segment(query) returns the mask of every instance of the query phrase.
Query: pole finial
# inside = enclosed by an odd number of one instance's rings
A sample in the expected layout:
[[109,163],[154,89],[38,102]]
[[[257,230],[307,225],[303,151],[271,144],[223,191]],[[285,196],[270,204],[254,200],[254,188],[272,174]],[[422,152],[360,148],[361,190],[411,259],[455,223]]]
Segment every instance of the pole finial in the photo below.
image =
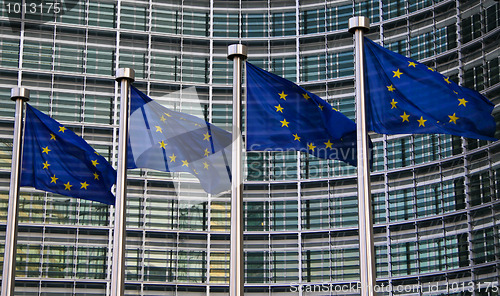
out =
[[129,79],[131,83],[132,82],[135,80],[135,71],[131,68],[120,68],[116,70],[116,76],[115,80],[119,81],[123,79]]
[[228,46],[228,59],[233,60],[234,57],[236,56],[240,56],[244,59],[248,58],[247,57],[247,46],[246,46],[242,44],[233,44]]
[[29,89],[22,87],[15,87],[11,89],[11,100],[16,101],[17,99],[21,99],[25,102],[29,101],[30,93]]
[[356,17],[351,17],[349,20],[349,32],[353,34],[356,30],[357,29],[362,29],[365,31],[363,32],[368,32],[370,27],[370,23],[368,18],[363,16],[354,16]]

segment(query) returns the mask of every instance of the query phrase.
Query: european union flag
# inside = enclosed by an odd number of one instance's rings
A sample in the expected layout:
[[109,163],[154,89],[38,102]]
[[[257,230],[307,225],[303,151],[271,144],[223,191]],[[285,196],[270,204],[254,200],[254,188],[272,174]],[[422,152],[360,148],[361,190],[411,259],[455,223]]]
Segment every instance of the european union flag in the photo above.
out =
[[386,49],[378,45],[369,39],[365,37],[365,70],[367,109],[367,124],[369,129],[382,134],[434,134],[439,133],[495,141],[494,135],[496,126],[494,119],[491,115],[494,105],[487,99],[477,92],[458,85],[445,76],[422,64]]
[[247,62],[247,151],[276,151],[297,150],[306,151],[315,156],[327,159],[339,159],[356,167],[356,126],[354,122],[338,111],[325,101],[316,95],[309,92],[292,82],[257,67]]
[[115,198],[110,189],[116,181],[116,172],[104,157],[100,156],[86,141],[53,119],[26,103],[26,112],[21,179],[20,186],[30,186],[34,188],[67,196],[91,200],[111,205],[115,204]]
[[217,194],[231,189],[231,182],[230,175],[232,134],[201,119],[184,113],[174,111],[162,106],[131,85],[131,107],[128,155],[128,168],[146,168],[168,172],[189,172],[198,178],[203,189],[208,193]]

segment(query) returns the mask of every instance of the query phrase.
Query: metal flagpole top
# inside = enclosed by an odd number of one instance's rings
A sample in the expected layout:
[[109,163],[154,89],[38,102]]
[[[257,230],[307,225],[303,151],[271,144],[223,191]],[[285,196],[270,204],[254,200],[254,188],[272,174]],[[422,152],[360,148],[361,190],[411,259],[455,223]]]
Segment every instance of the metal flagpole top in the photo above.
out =
[[131,68],[120,68],[116,70],[116,76],[115,80],[118,81],[122,80],[123,79],[129,79],[132,83],[135,79],[135,71]]
[[354,34],[357,28],[358,29],[362,29],[366,32],[368,32],[369,31],[370,23],[368,18],[363,16],[357,16],[349,19],[349,32]]
[[246,58],[247,56],[247,46],[246,46],[242,44],[233,44],[228,46],[228,59],[233,60],[233,59],[235,56],[239,56],[243,58]]
[[11,89],[11,100],[15,101],[20,98],[24,101],[29,101],[30,93],[29,89],[22,87],[15,87]]

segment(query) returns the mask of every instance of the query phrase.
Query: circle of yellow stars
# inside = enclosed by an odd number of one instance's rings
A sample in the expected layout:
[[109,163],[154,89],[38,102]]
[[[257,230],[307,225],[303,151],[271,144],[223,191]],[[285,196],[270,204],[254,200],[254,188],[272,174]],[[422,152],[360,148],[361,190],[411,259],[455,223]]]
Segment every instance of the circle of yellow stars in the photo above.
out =
[[[405,73],[398,68],[392,71],[393,75],[392,78],[400,79]],[[456,112],[451,115],[448,115],[449,119],[448,123],[457,124],[457,120],[461,118],[456,116]],[[458,105],[456,106],[460,106],[467,107],[468,101],[464,98],[457,97]],[[410,115],[403,111],[403,115],[400,115],[402,123],[406,122],[410,123]],[[416,121],[419,123],[419,127],[424,127],[428,119],[424,119],[421,115]],[[392,109],[398,109],[398,102],[392,97],[390,104]],[[386,86],[389,92],[393,93],[397,90],[392,83],[391,85]],[[416,66],[421,64],[412,61],[408,61],[408,67],[416,68]],[[449,79],[449,77],[444,77],[443,75],[443,80],[448,84],[453,83]],[[427,66],[427,70],[435,72],[435,70]],[[458,97],[459,92],[453,91]]]
[[[273,107],[277,110],[275,112],[283,113],[283,112],[285,108],[280,103],[277,105]],[[283,118],[283,120],[279,121],[281,123],[281,127],[286,127],[290,128],[289,124],[291,123],[285,119],[287,118]],[[288,95],[289,94],[286,94],[284,90],[280,93],[278,93],[280,101],[281,100],[285,100],[285,102]],[[312,152],[318,147],[313,144],[314,143],[307,143],[307,149]],[[333,144],[330,139],[329,141],[322,143],[326,146],[324,148],[333,149]],[[293,141],[297,141],[299,142],[301,141],[301,137],[296,133],[292,134],[293,138]],[[311,98],[309,94],[307,92],[302,94],[302,96],[305,100],[309,100]],[[318,107],[320,111],[323,111],[325,106],[321,105],[323,104],[318,103]],[[338,110],[332,107],[332,111],[333,110],[338,112]]]
[[[65,191],[71,191],[74,185],[68,181],[65,183],[63,183]],[[53,176],[49,175],[51,180],[49,184],[58,184],[59,178],[54,174],[51,175]],[[50,152],[52,152],[48,145],[44,147],[42,145],[42,154],[46,154],[48,156]],[[88,190],[88,187],[91,185],[85,181],[80,183],[80,189]],[[43,170],[49,170],[51,165],[47,159],[46,161],[42,163],[43,167]],[[50,137],[49,141],[57,141],[57,136],[53,133],[49,133]],[[59,126],[58,132],[64,134],[67,129],[63,126]],[[99,164],[97,159],[91,161],[92,165],[96,168]],[[99,180],[100,175],[96,172],[93,172],[94,180]],[[93,152],[97,155],[100,154],[95,151]]]
[[[195,169],[190,167],[190,162],[186,159],[180,159],[181,167],[191,168],[195,175],[199,172]],[[178,164],[178,155],[176,155],[174,151],[172,154],[166,156],[169,158],[167,160],[169,163]],[[165,112],[160,116],[160,121],[164,123],[166,122],[167,118],[172,117],[172,114]],[[202,141],[208,141],[210,144],[212,135],[208,131],[203,134],[203,138]],[[158,143],[161,149],[166,150],[168,145],[166,139],[159,142]],[[163,134],[163,130],[161,126],[157,125],[155,127],[155,132]],[[208,170],[210,166],[209,162],[205,161],[201,164],[203,164],[203,169]],[[206,147],[202,154],[207,157],[212,153]],[[194,125],[198,127],[202,127],[201,124],[195,122]],[[283,98],[285,101],[287,95],[283,93]],[[186,118],[180,118],[181,120],[188,121]]]

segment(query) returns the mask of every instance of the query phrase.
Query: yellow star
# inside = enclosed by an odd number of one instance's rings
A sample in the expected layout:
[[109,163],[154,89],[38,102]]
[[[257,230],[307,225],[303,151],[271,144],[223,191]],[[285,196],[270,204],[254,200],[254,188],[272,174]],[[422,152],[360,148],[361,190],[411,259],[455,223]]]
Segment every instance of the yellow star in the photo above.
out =
[[207,162],[203,162],[204,168],[205,169],[207,169],[208,171],[209,165]]
[[396,108],[397,108],[396,104],[399,102],[396,102],[393,98],[391,102],[390,102],[392,106],[391,109]]
[[428,120],[424,120],[422,116],[421,117],[421,118],[417,120],[419,123],[419,127],[421,126],[425,127],[425,122]]
[[94,152],[96,155],[100,155],[98,152],[94,151]]
[[400,116],[401,118],[402,116],[403,120],[402,122],[406,122],[405,121],[409,122],[409,119],[408,119],[410,115],[407,115],[404,111],[404,114]]
[[284,108],[280,106],[280,104],[277,106],[275,106],[276,110],[276,112],[280,112],[283,113]]
[[158,132],[162,133],[162,128],[159,126],[155,126],[156,128],[156,132]]
[[465,107],[466,107],[466,103],[469,101],[466,101],[463,97],[462,99],[458,99],[460,102],[458,106],[463,105]]
[[182,166],[184,166],[188,167],[189,165],[188,161],[186,160],[182,160],[182,164],[183,162]]
[[87,190],[87,187],[90,185],[85,182],[87,181],[82,182],[84,183],[79,183],[81,184],[81,188],[79,189],[83,189]]
[[56,184],[56,182],[58,179],[55,175],[51,177],[51,182],[49,183],[53,183]]
[[99,174],[97,173],[92,174],[94,175],[94,180],[99,180]]
[[389,86],[387,86],[387,89],[391,92],[393,92],[395,89],[392,84]]
[[294,140],[296,140],[300,142],[300,136],[299,138],[298,134],[293,134],[294,138]]
[[449,123],[454,122],[452,123],[456,124],[456,120],[460,119],[458,118],[460,117],[456,117],[455,113],[452,115],[448,115],[450,119]]
[[325,142],[323,143],[327,146],[325,147],[328,148],[332,149],[333,147],[332,148],[333,142],[332,144],[330,140],[327,141],[329,142]]
[[286,126],[287,128],[289,123],[289,122],[286,121],[286,119],[282,120],[284,121],[279,121],[282,123],[282,127]]
[[308,100],[310,97],[307,93],[306,93],[301,95],[305,98],[304,99]]
[[50,140],[56,140],[56,136],[55,135],[51,133],[50,136],[51,136]]
[[41,152],[44,153],[48,154],[48,152],[52,151],[47,147],[49,146],[46,147],[42,147],[43,151]]
[[59,128],[59,132],[60,132],[64,133],[66,129],[64,126],[60,126]]
[[200,174],[195,170],[197,169],[193,169],[193,171],[196,175]]
[[176,161],[176,157],[178,157],[173,153],[170,157],[169,155],[170,161],[171,162],[175,162]]
[[210,141],[209,140],[211,136],[208,132],[202,136],[204,136],[204,137],[203,141],[204,140]]
[[166,118],[162,115],[160,119],[163,123],[164,122],[166,121]]
[[336,108],[332,107],[332,110],[339,112],[338,111]]
[[92,160],[92,163],[96,168],[99,163],[98,162],[98,161],[99,160]]
[[64,183],[65,189],[65,190],[69,190],[70,191],[72,186],[74,186],[70,184],[69,181],[65,184]]
[[446,84],[451,84],[450,80],[449,82],[449,77],[447,77],[443,79],[448,83]]
[[209,155],[211,153],[207,150],[209,149],[207,147],[204,151],[204,155],[205,157]]
[[428,66],[428,70],[429,70],[433,72],[435,71],[435,70],[429,67]]
[[283,93],[279,93],[280,99],[286,100],[286,98],[288,95],[284,93],[284,91],[281,92]]
[[163,141],[159,142],[161,148],[166,149],[167,143],[166,143],[162,140]]
[[396,70],[398,71],[392,71],[394,74],[393,78],[394,77],[400,78],[400,77],[403,73],[399,71],[399,69]]
[[320,104],[318,106],[321,110],[322,112],[324,107],[324,106]]
[[48,169],[50,165],[50,163],[49,165],[47,160],[44,164],[43,162],[43,169]]
[[416,63],[411,61],[407,61],[409,62],[408,68],[409,67],[411,66],[415,68],[416,67]]
[[317,147],[312,144],[314,143],[309,143],[308,145],[308,149],[314,151],[314,149]]
[[171,117],[172,116],[168,113],[164,113],[167,117]]

